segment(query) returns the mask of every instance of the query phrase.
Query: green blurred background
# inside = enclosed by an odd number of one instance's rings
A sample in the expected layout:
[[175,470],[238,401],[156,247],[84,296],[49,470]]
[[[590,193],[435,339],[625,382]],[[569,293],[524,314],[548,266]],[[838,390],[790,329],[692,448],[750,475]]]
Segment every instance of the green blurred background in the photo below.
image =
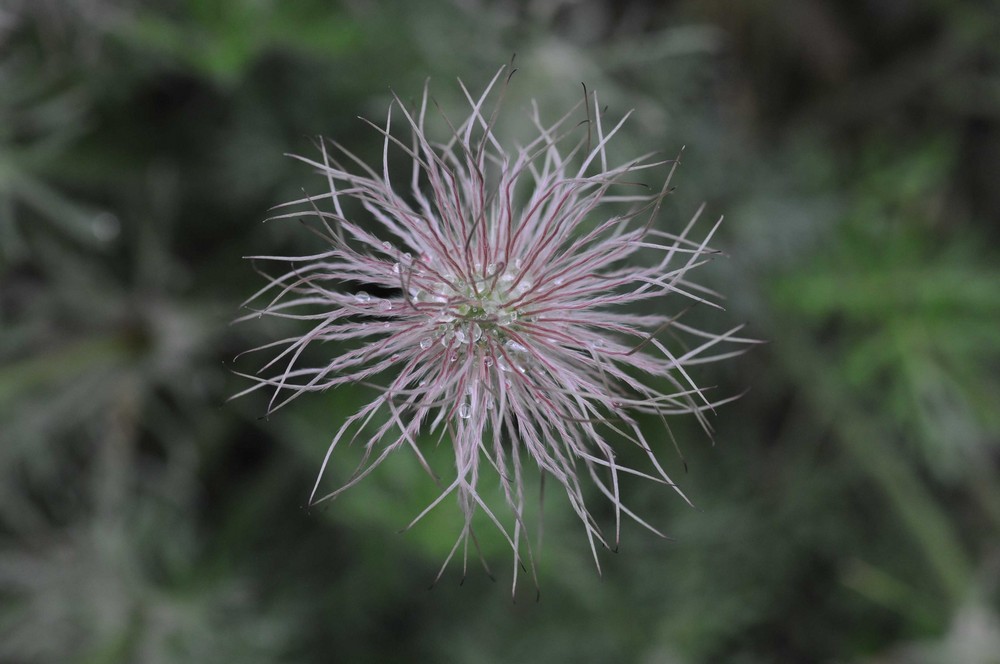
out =
[[[930,0],[653,1],[561,0],[399,2],[294,0],[0,0],[0,662],[766,662],[1000,662],[1000,8],[995,3]],[[462,104],[456,76],[477,90],[516,52],[519,69],[504,110],[506,122],[526,121],[527,100],[534,97],[551,118],[595,88],[612,115],[636,111],[619,144],[622,154],[687,149],[662,223],[675,229],[705,200],[710,215],[726,214],[718,245],[731,256],[703,270],[702,280],[728,297],[716,330],[741,321],[768,344],[701,374],[701,382],[744,398],[718,410],[714,445],[693,422],[674,421],[689,471],[666,440],[659,455],[698,507],[694,511],[662,487],[626,484],[626,502],[675,538],[666,542],[636,526],[626,527],[620,553],[602,552],[600,577],[566,500],[551,492],[540,572],[541,602],[527,580],[511,601],[509,554],[496,537],[483,544],[496,584],[472,560],[464,584],[458,563],[427,591],[456,534],[455,508],[444,506],[410,533],[396,533],[436,491],[411,455],[392,459],[357,489],[325,508],[307,509],[306,499],[331,433],[368,396],[362,388],[306,398],[264,420],[265,394],[227,402],[257,365],[235,355],[280,333],[266,321],[231,326],[243,299],[263,284],[245,254],[316,251],[316,238],[294,221],[262,223],[272,205],[324,187],[317,177],[282,153],[313,154],[315,136],[328,135],[373,161],[380,157],[380,137],[356,117],[382,118],[392,90],[415,98],[427,75],[443,108]],[[354,468],[345,450],[330,485]]]

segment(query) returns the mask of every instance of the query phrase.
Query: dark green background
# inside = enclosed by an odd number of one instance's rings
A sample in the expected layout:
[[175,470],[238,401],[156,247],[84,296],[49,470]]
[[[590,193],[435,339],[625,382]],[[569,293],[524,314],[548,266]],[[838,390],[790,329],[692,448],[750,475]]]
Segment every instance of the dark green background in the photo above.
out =
[[[295,0],[1,0],[0,5],[0,662],[848,662],[1000,662],[1000,251],[1000,8],[993,2],[782,0],[751,2],[476,1],[396,2]],[[530,97],[553,119],[580,98],[582,81],[617,115],[636,110],[616,149],[623,155],[687,148],[661,223],[675,229],[705,200],[710,215],[726,215],[718,243],[731,257],[702,270],[702,280],[728,297],[716,330],[741,322],[768,344],[699,375],[722,394],[749,393],[716,413],[714,446],[692,421],[675,421],[689,471],[649,421],[664,462],[698,506],[694,511],[661,487],[627,483],[626,502],[675,539],[666,542],[634,525],[625,529],[620,553],[602,552],[600,577],[565,498],[549,493],[538,603],[529,580],[510,598],[510,554],[495,535],[483,543],[496,583],[472,559],[464,584],[458,563],[427,591],[457,532],[457,510],[446,504],[412,532],[396,534],[436,491],[411,455],[394,458],[345,498],[315,510],[304,506],[331,433],[369,396],[362,388],[306,398],[264,420],[266,394],[226,402],[258,360],[236,355],[282,332],[267,320],[231,326],[243,300],[263,284],[245,254],[317,251],[316,238],[294,221],[261,223],[271,206],[323,187],[322,181],[283,153],[313,154],[315,136],[329,136],[377,163],[381,141],[357,116],[381,119],[394,89],[406,100],[418,96],[427,75],[443,109],[460,109],[459,77],[476,91],[516,52],[519,69],[503,111],[506,123],[524,122]],[[349,472],[352,450],[343,450],[329,483]],[[432,454],[447,468],[447,446]]]

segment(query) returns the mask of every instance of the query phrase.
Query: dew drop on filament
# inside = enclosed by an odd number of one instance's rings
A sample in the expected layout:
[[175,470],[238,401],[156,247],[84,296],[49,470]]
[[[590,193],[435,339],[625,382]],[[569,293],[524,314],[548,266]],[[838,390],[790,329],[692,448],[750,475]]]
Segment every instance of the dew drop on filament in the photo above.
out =
[[497,320],[498,324],[503,325],[510,325],[515,321],[517,317],[515,313],[511,311],[504,310],[497,314]]
[[509,351],[514,352],[526,352],[527,348],[521,344],[513,340],[508,340],[505,345]]

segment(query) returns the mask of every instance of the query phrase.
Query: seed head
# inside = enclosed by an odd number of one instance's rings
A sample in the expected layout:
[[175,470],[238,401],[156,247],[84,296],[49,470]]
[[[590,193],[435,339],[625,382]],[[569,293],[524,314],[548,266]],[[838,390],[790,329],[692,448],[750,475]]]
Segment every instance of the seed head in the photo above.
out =
[[[656,415],[657,441],[668,431],[666,415],[693,414],[709,430],[704,412],[725,400],[712,400],[691,379],[689,368],[739,353],[718,348],[722,342],[744,344],[734,329],[718,335],[687,324],[682,315],[694,305],[711,305],[712,292],[690,281],[688,273],[718,253],[707,247],[718,222],[698,241],[689,235],[702,210],[676,234],[653,226],[678,161],[645,156],[611,167],[606,147],[627,119],[606,127],[594,93],[557,121],[546,125],[534,102],[529,115],[535,134],[526,144],[505,150],[494,127],[510,74],[503,67],[478,97],[462,86],[470,113],[459,125],[429,109],[428,91],[412,110],[395,96],[383,126],[367,123],[383,136],[382,163],[377,171],[336,143],[321,144],[316,160],[297,156],[324,177],[329,191],[287,203],[293,210],[275,218],[309,218],[328,248],[309,256],[259,256],[255,259],[293,265],[253,296],[254,314],[306,321],[306,332],[262,347],[275,354],[252,379],[272,392],[269,412],[304,393],[357,384],[377,386],[375,398],[346,420],[334,435],[310,498],[313,503],[334,498],[372,472],[388,455],[406,447],[436,480],[420,448],[423,433],[450,441],[455,457],[454,477],[441,483],[441,495],[415,516],[408,529],[449,496],[456,496],[465,522],[444,566],[462,546],[466,561],[474,516],[481,511],[502,532],[515,554],[514,584],[519,568],[535,570],[533,549],[525,536],[525,463],[561,484],[586,533],[596,563],[597,544],[617,547],[623,514],[651,530],[659,532],[621,502],[619,480],[624,473],[667,484],[684,497],[658,461],[637,416]],[[345,485],[324,494],[321,479],[337,445],[366,431],[363,463]],[[584,503],[587,476],[614,507],[614,538],[604,534]],[[482,494],[482,473],[496,476],[513,519],[500,515]],[[635,445],[649,458],[649,472],[619,464],[616,446]],[[318,345],[339,350],[316,366],[303,361],[306,349]],[[410,162],[409,182],[402,187],[391,174],[397,152]],[[428,120],[439,117],[447,129],[443,143],[432,140]],[[648,189],[639,181],[660,171],[661,186]]]

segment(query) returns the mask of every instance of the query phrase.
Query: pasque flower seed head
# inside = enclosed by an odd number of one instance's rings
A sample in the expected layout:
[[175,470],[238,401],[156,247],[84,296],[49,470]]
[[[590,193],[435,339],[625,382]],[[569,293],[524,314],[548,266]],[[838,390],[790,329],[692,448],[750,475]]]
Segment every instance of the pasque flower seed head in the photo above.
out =
[[[661,466],[637,415],[655,415],[657,444],[669,436],[665,416],[693,413],[708,431],[705,412],[722,401],[709,398],[688,373],[691,366],[730,357],[748,340],[686,324],[682,315],[695,304],[711,305],[712,292],[690,281],[690,272],[718,253],[707,247],[718,222],[698,241],[691,234],[701,210],[675,234],[654,225],[677,161],[644,156],[613,167],[607,148],[627,119],[606,125],[594,93],[560,119],[546,125],[535,103],[528,114],[535,136],[521,146],[504,147],[494,128],[510,74],[503,67],[478,97],[462,86],[469,108],[466,119],[455,124],[432,106],[427,89],[414,109],[394,97],[383,125],[369,124],[382,135],[382,162],[375,169],[335,143],[321,145],[316,159],[298,157],[324,177],[328,191],[293,201],[279,218],[310,218],[327,247],[308,256],[256,256],[292,268],[278,275],[248,301],[253,313],[303,321],[307,331],[257,349],[274,354],[248,388],[271,390],[270,411],[305,393],[358,384],[377,385],[374,399],[344,421],[334,435],[311,496],[313,503],[333,498],[366,477],[389,455],[406,447],[435,479],[420,446],[425,433],[451,442],[455,472],[442,482],[440,496],[416,515],[411,526],[448,497],[456,497],[465,521],[448,560],[462,547],[466,559],[476,513],[483,513],[504,535],[515,554],[514,583],[521,568],[534,570],[532,547],[525,536],[525,463],[559,483],[582,522],[596,562],[596,545],[617,546],[623,515],[657,531],[621,502],[620,479],[627,474],[666,484],[684,496]],[[364,461],[346,485],[324,493],[321,481],[337,445],[364,430]],[[608,538],[587,509],[585,484],[588,479],[614,508],[614,535]],[[647,472],[618,463],[617,447],[635,445],[649,461]],[[510,516],[482,495],[483,474],[497,476]],[[305,361],[306,349],[321,344],[329,355],[316,366]],[[392,177],[395,156],[409,161],[408,177]],[[443,126],[444,142],[434,142],[430,125]],[[651,189],[638,183],[644,177],[659,177],[660,184]]]

